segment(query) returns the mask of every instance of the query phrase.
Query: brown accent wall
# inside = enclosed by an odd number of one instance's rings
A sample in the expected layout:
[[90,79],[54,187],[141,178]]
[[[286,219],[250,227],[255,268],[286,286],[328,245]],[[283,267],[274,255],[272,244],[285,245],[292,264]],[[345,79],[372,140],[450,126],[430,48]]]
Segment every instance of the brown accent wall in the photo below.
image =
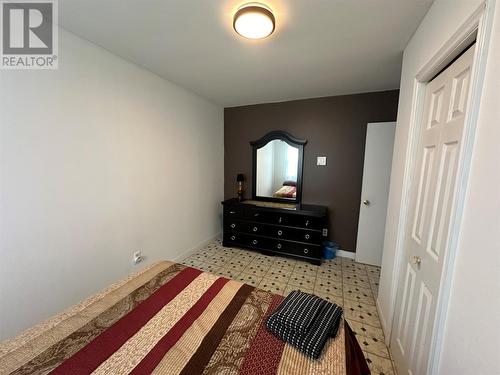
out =
[[[251,198],[252,160],[250,141],[255,140],[272,130],[284,130],[296,137],[308,140],[304,150],[303,193],[302,203],[327,205],[329,212],[329,238],[336,240],[344,250],[355,251],[360,204],[366,131],[366,125],[370,122],[396,121],[399,90],[329,97],[227,108],[224,112],[224,136],[225,154],[224,158],[225,174],[225,199],[236,196],[236,173],[245,173],[246,198]],[[316,166],[316,156],[327,156],[327,166]]]

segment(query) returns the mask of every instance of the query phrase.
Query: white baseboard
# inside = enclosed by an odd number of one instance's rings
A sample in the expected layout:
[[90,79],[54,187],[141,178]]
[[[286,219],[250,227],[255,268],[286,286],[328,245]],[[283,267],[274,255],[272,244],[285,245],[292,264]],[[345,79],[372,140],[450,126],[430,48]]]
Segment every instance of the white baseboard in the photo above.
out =
[[353,259],[355,259],[355,253],[349,251],[341,250],[340,249],[336,251],[336,256]]
[[217,239],[221,239],[221,232],[220,232],[215,235],[203,241],[192,248],[182,252],[182,253],[173,259],[174,262],[178,262],[190,256],[195,253],[199,250],[206,246],[210,243]]

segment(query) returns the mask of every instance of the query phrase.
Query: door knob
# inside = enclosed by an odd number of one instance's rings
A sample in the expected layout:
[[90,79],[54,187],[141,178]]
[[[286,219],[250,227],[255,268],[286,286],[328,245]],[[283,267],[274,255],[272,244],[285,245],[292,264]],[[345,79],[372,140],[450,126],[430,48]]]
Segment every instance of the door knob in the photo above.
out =
[[412,263],[418,265],[416,266],[420,266],[422,262],[422,261],[421,257],[417,256],[413,256],[412,259]]
[[369,206],[370,205],[370,201],[368,200],[364,200],[363,203],[365,206]]

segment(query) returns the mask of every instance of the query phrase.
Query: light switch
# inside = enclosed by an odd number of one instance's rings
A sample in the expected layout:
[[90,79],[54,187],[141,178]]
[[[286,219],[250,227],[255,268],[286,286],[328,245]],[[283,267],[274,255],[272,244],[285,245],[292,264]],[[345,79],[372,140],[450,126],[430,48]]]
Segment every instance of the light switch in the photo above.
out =
[[326,166],[326,161],[327,163],[326,158],[327,160],[326,156],[318,156],[317,159],[317,165],[320,166]]

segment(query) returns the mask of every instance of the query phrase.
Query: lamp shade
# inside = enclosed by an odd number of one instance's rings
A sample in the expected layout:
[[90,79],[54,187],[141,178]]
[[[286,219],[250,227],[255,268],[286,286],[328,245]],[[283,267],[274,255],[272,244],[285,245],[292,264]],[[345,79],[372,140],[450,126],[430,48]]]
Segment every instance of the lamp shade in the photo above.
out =
[[237,182],[243,182],[244,180],[244,174],[237,174]]

